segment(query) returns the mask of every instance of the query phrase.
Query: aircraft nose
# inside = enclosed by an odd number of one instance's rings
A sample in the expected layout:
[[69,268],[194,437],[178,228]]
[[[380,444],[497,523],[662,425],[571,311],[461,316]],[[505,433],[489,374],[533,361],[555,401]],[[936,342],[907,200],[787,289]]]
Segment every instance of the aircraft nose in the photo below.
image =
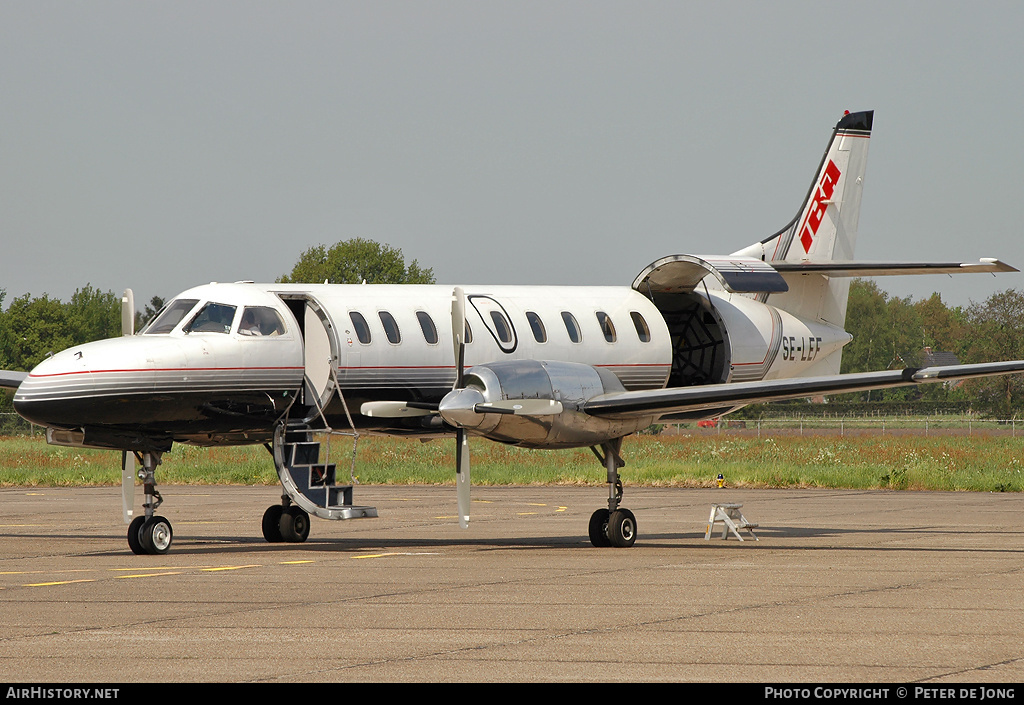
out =
[[68,405],[86,396],[93,390],[92,375],[86,364],[82,352],[77,349],[69,349],[40,362],[29,374],[14,393],[13,404],[16,412],[31,423],[47,426],[73,426],[81,421],[76,418],[68,418]]

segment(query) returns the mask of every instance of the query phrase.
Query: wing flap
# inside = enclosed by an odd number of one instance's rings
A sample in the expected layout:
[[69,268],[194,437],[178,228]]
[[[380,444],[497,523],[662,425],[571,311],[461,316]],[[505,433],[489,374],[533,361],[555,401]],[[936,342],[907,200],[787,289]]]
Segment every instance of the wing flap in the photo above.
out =
[[732,383],[605,394],[592,398],[583,405],[582,410],[589,415],[612,418],[624,418],[681,413],[804,397],[822,394],[838,394],[978,377],[1011,374],[1024,371],[1024,360],[1002,362],[913,368],[875,372],[739,383]]

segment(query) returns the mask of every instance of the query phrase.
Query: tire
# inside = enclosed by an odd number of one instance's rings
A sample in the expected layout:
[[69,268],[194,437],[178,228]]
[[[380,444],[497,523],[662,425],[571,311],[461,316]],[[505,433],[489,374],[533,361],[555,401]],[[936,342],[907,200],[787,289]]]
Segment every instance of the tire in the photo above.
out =
[[281,504],[270,506],[263,515],[262,524],[262,529],[263,535],[267,542],[274,543],[282,542],[284,540],[281,531],[280,524],[284,509]]
[[627,509],[618,509],[610,515],[608,522],[608,538],[612,546],[617,547],[630,547],[634,544],[637,534],[637,527],[634,515]]
[[283,509],[280,521],[280,532],[284,541],[292,543],[300,543],[305,541],[309,533],[309,515],[303,510],[296,506],[291,506]]
[[133,553],[137,555],[142,555],[148,552],[143,548],[141,537],[141,529],[145,521],[145,516],[137,516],[132,521],[129,526],[127,533],[127,538],[128,544]]
[[162,555],[168,552],[173,540],[173,532],[170,522],[162,516],[154,516],[144,522],[140,530],[140,540],[145,552],[154,555]]
[[608,536],[608,531],[609,511],[606,509],[598,509],[591,515],[589,526],[589,535],[592,545],[599,548],[602,548],[611,546]]

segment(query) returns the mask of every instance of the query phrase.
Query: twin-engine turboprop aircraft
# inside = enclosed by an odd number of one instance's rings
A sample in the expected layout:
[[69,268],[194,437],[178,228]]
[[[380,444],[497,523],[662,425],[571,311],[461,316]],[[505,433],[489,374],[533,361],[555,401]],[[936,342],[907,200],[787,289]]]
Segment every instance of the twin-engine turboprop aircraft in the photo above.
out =
[[[455,435],[459,523],[469,525],[469,436],[540,449],[591,447],[607,473],[608,501],[590,519],[589,536],[594,546],[632,546],[637,536],[636,518],[622,503],[622,439],[661,419],[692,420],[723,415],[750,403],[1024,371],[1023,361],[839,375],[841,353],[852,337],[843,330],[850,277],[907,274],[1018,271],[998,261],[909,263],[861,262],[853,259],[872,112],[846,114],[837,124],[798,215],[779,232],[729,256],[667,256],[644,269],[630,287],[610,287],[210,284],[180,293],[137,335],[130,329],[134,308],[128,291],[124,303],[126,336],[72,347],[43,361],[30,373],[0,373],[0,386],[17,387],[13,405],[25,419],[46,426],[49,443],[121,450],[128,543],[135,553],[165,553],[172,543],[172,523],[155,512],[163,500],[156,488],[156,468],[175,442],[202,445],[264,444],[272,453],[285,493],[263,516],[262,529],[267,541],[303,541],[308,535],[310,513],[329,520],[376,516],[374,508],[353,505],[351,485],[339,484],[335,465],[322,459],[315,433],[333,430],[431,437]],[[127,454],[138,459],[145,498],[143,515],[135,515],[132,500],[136,471]]]

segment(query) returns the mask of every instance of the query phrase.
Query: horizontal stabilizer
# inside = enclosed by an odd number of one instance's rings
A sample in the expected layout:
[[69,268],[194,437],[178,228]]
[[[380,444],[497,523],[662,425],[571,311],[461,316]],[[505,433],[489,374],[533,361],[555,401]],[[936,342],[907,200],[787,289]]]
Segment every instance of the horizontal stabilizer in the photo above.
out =
[[24,380],[28,376],[28,372],[0,370],[0,388],[17,389]]
[[654,416],[714,409],[825,394],[838,394],[938,382],[946,380],[1010,374],[1024,371],[1024,360],[1002,362],[943,366],[814,377],[739,383],[732,383],[614,393],[594,397],[583,405],[583,411],[591,415],[615,418]]
[[975,262],[873,262],[869,261],[779,262],[772,263],[773,268],[782,274],[821,274],[833,277],[868,277],[898,275],[982,273],[1016,272],[1019,270],[997,259],[983,258]]

